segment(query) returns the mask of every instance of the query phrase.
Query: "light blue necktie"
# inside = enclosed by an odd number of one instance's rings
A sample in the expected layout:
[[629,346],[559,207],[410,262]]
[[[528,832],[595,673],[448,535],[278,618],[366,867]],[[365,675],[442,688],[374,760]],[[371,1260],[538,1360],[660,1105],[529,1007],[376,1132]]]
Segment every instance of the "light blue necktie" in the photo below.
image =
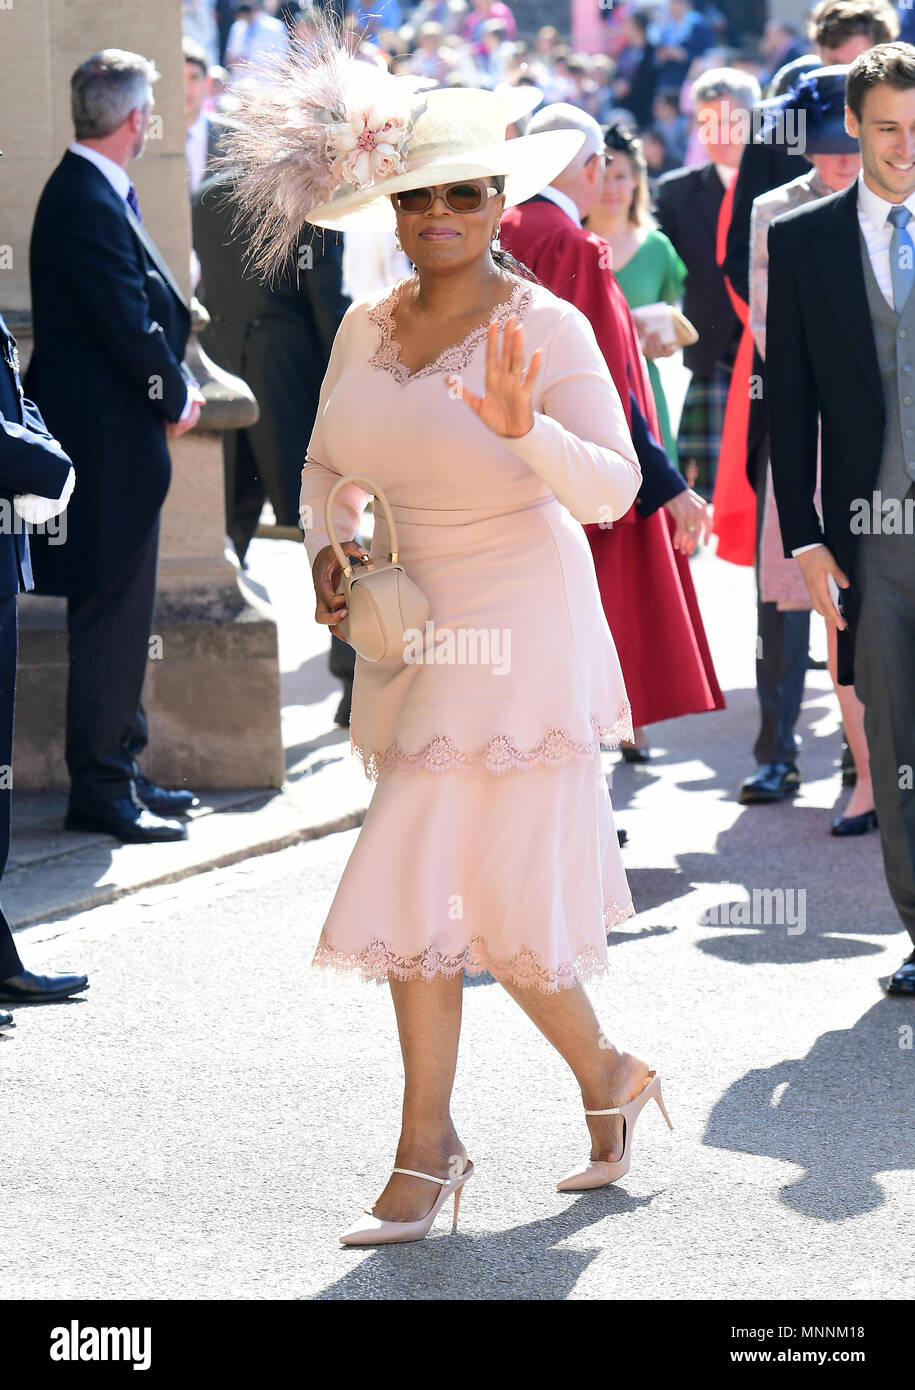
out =
[[905,227],[912,215],[909,209],[903,204],[890,209],[887,220],[893,224],[893,230],[890,248],[890,260],[894,306],[895,312],[901,315],[915,279],[915,244]]

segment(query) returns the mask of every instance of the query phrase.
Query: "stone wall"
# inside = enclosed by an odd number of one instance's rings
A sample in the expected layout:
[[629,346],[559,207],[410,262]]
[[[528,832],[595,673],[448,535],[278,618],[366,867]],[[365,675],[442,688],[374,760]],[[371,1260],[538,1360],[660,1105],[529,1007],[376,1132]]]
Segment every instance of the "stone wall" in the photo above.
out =
[[[202,786],[280,786],[284,777],[276,629],[269,613],[248,607],[226,555],[221,436],[206,427],[172,442],[173,482],[163,511],[155,633],[144,696],[152,734],[145,769],[156,780]],[[19,339],[24,368],[30,354],[28,246],[34,210],[43,186],[72,138],[68,80],[80,61],[100,49],[117,46],[152,58],[161,75],[144,155],[129,165],[145,224],[186,294],[189,288],[190,218],[186,173],[180,0],[0,0],[0,149],[0,309]],[[64,599],[23,594],[19,604],[21,634],[15,758],[17,788],[66,785],[62,729],[68,661]],[[67,255],[67,228],[60,228],[60,255]],[[87,401],[87,409],[104,411],[105,400]]]

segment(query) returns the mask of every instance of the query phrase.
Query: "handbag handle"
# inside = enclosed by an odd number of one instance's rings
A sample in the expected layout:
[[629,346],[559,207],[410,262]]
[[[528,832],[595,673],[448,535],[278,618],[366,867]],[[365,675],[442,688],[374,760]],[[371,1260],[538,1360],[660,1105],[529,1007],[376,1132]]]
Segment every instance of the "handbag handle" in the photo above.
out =
[[[324,514],[326,530],[335,555],[342,567],[345,575],[349,577],[352,571],[352,558],[345,554],[333,528],[332,507],[337,494],[343,485],[349,482],[354,482],[367,485],[369,492],[382,504],[389,532],[392,548],[389,555],[389,563],[398,563],[398,540],[396,527],[388,499],[379,485],[370,476],[353,474],[342,476],[332,487],[325,500]],[[368,558],[365,564],[367,569],[373,568],[372,561]]]

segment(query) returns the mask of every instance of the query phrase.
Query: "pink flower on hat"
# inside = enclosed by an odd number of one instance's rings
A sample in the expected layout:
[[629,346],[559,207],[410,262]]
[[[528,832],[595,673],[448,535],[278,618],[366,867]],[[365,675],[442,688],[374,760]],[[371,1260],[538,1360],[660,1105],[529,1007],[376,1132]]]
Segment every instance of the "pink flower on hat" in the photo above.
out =
[[405,171],[404,157],[408,147],[412,124],[409,116],[399,113],[384,112],[373,106],[367,109],[353,111],[347,120],[330,125],[327,134],[326,149],[327,157],[342,180],[360,190],[370,187],[377,181]]

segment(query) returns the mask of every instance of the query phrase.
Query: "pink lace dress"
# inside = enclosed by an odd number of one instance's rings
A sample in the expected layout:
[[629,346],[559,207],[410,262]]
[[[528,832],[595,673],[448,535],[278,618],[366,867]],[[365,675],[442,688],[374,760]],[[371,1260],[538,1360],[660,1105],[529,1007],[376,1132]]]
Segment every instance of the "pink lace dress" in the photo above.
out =
[[[401,364],[391,316],[407,281],[351,305],[335,338],[302,477],[301,510],[310,562],[327,542],[323,500],[340,474],[367,473],[386,491],[398,530],[400,559],[430,601],[430,618],[408,661],[384,664],[355,659],[351,743],[376,788],[324,925],[314,960],[379,981],[487,971],[514,984],[556,991],[607,965],[606,932],[633,913],[599,751],[632,736],[630,712],[616,650],[604,616],[588,542],[580,522],[613,522],[633,503],[641,477],[619,397],[586,317],[541,286],[513,277],[511,294],[491,315],[501,325],[512,312],[522,320],[526,361],[538,345],[544,350],[533,398],[535,425],[525,437],[507,440],[489,430],[445,379],[453,371],[477,394],[484,394],[485,324],[414,373]],[[340,540],[354,538],[368,494],[348,483],[336,498],[334,522]],[[390,535],[381,508],[376,508],[371,556],[388,556]]]

